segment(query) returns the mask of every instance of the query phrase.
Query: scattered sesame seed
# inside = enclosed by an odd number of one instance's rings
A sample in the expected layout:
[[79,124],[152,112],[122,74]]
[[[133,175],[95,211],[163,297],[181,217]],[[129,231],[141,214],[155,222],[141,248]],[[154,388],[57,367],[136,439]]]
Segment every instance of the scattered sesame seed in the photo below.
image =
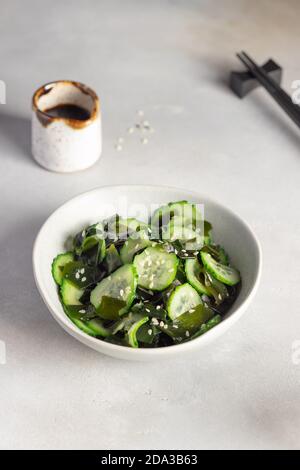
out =
[[148,329],[148,334],[151,336],[153,332],[152,329]]
[[168,325],[166,323],[164,326],[164,329],[168,329]]
[[185,333],[186,337],[189,337],[190,335],[189,331],[186,331]]
[[86,277],[82,277],[81,282],[85,282],[87,278]]
[[173,328],[178,329],[178,325],[173,325]]
[[133,133],[135,129],[133,128],[135,127],[129,127],[127,130],[128,133],[131,134]]
[[148,139],[145,137],[141,139],[141,143],[143,144],[147,144],[148,143]]
[[75,274],[75,278],[78,279],[80,278],[80,276],[79,272],[76,272]]
[[191,309],[190,308],[189,313],[194,313],[195,311],[195,309]]
[[182,250],[181,249],[182,253],[186,253],[187,250],[183,249]]
[[78,311],[80,312],[78,313],[82,313],[82,314],[86,313],[86,310],[82,309]]
[[149,121],[145,120],[143,122],[143,126],[145,127],[149,127]]
[[158,304],[156,307],[157,310],[160,310],[161,308],[160,304],[159,306]]
[[200,252],[197,251],[193,252],[193,256],[194,254],[195,256],[199,254],[198,253]]
[[120,289],[120,296],[122,297],[124,294],[124,290],[122,289]]
[[148,308],[145,309],[147,313],[150,313],[152,311]]
[[162,320],[159,324],[160,327],[164,327],[164,323]]
[[85,270],[83,267],[80,271],[81,274],[84,274]]
[[152,281],[149,285],[150,289],[152,289],[154,287],[154,283]]

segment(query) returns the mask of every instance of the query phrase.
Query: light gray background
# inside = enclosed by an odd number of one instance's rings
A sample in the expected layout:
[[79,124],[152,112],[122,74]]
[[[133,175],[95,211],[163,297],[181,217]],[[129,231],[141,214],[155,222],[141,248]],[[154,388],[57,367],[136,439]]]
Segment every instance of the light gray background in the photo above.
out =
[[[300,365],[292,362],[293,342],[300,339],[299,284],[299,203],[300,133],[263,90],[258,90],[241,102],[227,87],[228,71],[241,68],[233,54],[244,48],[260,62],[272,56],[284,67],[284,85],[290,93],[292,80],[300,79],[299,50],[299,23],[300,5],[298,1],[151,1],[131,0],[67,1],[1,0],[0,31],[0,78],[7,83],[7,106],[0,105],[0,338],[7,343],[7,364],[0,367],[0,447],[6,448],[298,448],[300,438],[300,414],[299,397]],[[66,334],[51,317],[36,290],[31,267],[32,246],[39,227],[54,209],[74,195],[97,186],[119,183],[158,183],[197,190],[221,201],[243,216],[255,229],[263,247],[264,267],[260,289],[246,316],[219,340],[190,360],[177,360],[170,363],[143,364],[122,362],[105,357],[85,347]],[[30,101],[33,91],[42,83],[61,78],[80,80],[95,88],[102,101],[104,146],[101,161],[88,171],[72,175],[52,174],[38,167],[30,158]],[[137,109],[143,109],[156,131],[147,146],[135,138],[127,139],[122,152],[115,152],[114,142],[134,120]]]

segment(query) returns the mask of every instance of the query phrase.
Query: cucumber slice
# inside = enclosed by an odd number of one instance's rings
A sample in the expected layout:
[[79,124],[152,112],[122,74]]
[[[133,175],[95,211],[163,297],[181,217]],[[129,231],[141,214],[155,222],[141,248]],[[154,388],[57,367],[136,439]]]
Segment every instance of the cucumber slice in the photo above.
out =
[[192,259],[187,259],[185,263],[185,271],[187,279],[191,286],[195,288],[199,294],[204,294],[209,296],[211,295],[210,291],[206,288],[205,283],[203,268],[200,264],[196,258]]
[[65,305],[81,305],[80,299],[82,296],[84,292],[83,288],[81,289],[75,286],[71,281],[67,279],[63,279],[61,287],[61,294],[62,300]]
[[129,328],[127,332],[126,337],[127,340],[129,345],[134,348],[138,348],[138,341],[136,336],[138,331],[140,327],[146,323],[149,319],[147,316],[143,316],[145,317],[140,318],[133,323]]
[[80,320],[71,318],[71,319],[76,326],[87,334],[91,336],[98,337],[96,336],[106,337],[110,335],[111,333],[110,329],[104,327],[102,322],[98,319],[94,319],[87,322]]
[[197,208],[195,204],[190,203],[186,201],[178,201],[180,202],[170,203],[169,205],[169,209],[171,213],[173,218],[178,217],[182,219],[185,223],[185,225],[191,224],[195,228],[200,222],[203,218],[201,212]]
[[166,205],[162,206],[155,211],[151,219],[151,226],[152,232],[154,232],[156,236],[159,232],[160,227],[168,225],[172,220],[177,224],[185,226],[183,227],[199,228],[199,225],[202,220],[202,214],[197,208],[195,204],[188,203],[187,201],[177,201],[179,202],[170,203]]
[[90,300],[96,309],[100,307],[103,297],[109,297],[117,299],[126,303],[126,306],[118,312],[121,315],[127,311],[134,299],[137,285],[137,275],[135,267],[131,264],[126,264],[115,271],[109,276],[102,280],[91,292]]
[[189,284],[185,282],[185,284],[178,286],[172,293],[168,300],[167,305],[167,309],[169,317],[173,320],[183,314],[194,309],[198,305],[203,303],[200,296],[196,290]]
[[223,302],[229,297],[229,293],[225,284],[221,282],[214,277],[206,270],[205,273],[205,284],[207,289],[209,293],[208,295],[214,297],[215,301],[216,304],[219,305]]
[[192,335],[196,333],[202,325],[213,317],[215,312],[207,306],[203,304],[199,304],[192,309],[192,312],[186,312],[182,314],[169,323],[167,330],[163,327],[157,327],[168,335],[180,342],[181,341],[189,339]]
[[53,260],[52,267],[52,274],[55,281],[58,285],[62,285],[63,276],[63,272],[64,268],[66,265],[74,260],[74,256],[72,252],[67,252],[65,253],[60,254]]
[[206,270],[213,276],[218,280],[224,283],[224,284],[232,286],[240,282],[240,275],[238,271],[234,268],[227,266],[216,261],[209,253],[205,252],[201,252],[201,259]]
[[162,228],[162,239],[173,242],[176,240],[179,240],[186,250],[200,250],[203,245],[203,237],[193,229],[192,229],[190,224],[181,223],[174,218],[168,225]]
[[107,221],[107,230],[109,237],[114,238],[124,237],[124,235],[126,239],[128,235],[133,235],[139,237],[143,233],[148,233],[148,225],[144,222],[142,222],[134,218],[122,218],[116,215]]
[[111,332],[109,328],[104,327],[103,322],[99,319],[92,319],[86,323],[89,329],[97,336],[107,337],[108,336],[112,333]]
[[129,238],[124,244],[120,251],[121,261],[122,259],[123,264],[132,263],[134,257],[137,252],[151,245],[155,242],[151,242],[149,239],[145,238],[139,238],[137,239]]
[[136,255],[134,259],[134,265],[136,268],[138,275],[138,285],[146,289],[157,291],[165,290],[174,280],[176,276],[178,263],[178,259],[174,253],[168,253],[160,246],[146,248],[140,255]]

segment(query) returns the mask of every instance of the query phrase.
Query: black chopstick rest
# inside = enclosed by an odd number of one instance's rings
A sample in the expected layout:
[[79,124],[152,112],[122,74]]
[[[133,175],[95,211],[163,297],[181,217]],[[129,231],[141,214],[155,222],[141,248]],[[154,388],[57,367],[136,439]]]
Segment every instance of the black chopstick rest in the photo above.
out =
[[[229,84],[232,90],[239,98],[243,98],[245,96],[260,85],[259,81],[256,78],[251,72],[247,71],[238,72],[233,70],[230,75],[230,79]],[[282,67],[277,64],[276,62],[270,59],[261,67],[269,77],[270,77],[279,85],[281,84],[282,74]]]

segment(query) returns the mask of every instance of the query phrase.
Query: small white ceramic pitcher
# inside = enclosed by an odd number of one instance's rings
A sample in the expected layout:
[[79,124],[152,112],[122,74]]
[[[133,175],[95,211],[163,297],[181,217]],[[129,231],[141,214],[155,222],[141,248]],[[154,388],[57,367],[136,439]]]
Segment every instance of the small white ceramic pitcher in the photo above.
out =
[[[100,105],[98,97],[94,91],[81,83],[70,81],[57,81],[45,85],[38,89],[33,96],[32,133],[32,152],[35,160],[46,169],[57,172],[72,172],[82,170],[91,166],[98,160],[101,154],[102,142]],[[82,111],[80,116],[76,112],[72,114],[72,110]],[[69,109],[69,113],[59,113],[60,109],[65,111]]]

